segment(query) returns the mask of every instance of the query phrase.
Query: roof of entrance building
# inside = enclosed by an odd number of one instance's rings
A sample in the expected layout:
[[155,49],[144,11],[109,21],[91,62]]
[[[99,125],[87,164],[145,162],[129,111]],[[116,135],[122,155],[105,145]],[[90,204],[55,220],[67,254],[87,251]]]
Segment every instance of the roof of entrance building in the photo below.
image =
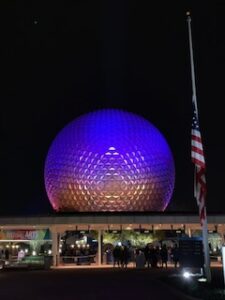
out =
[[[120,212],[122,213],[106,212],[95,213],[89,212],[91,213],[55,213],[43,215],[35,215],[17,216],[13,215],[7,216],[0,216],[0,226],[12,225],[16,226],[23,225],[29,226],[44,225],[48,226],[52,225],[65,224],[103,224],[107,225],[112,224],[199,224],[199,217],[197,213],[189,212],[181,213],[183,212],[138,212],[132,213]],[[208,224],[225,224],[225,214],[217,213],[208,214]]]

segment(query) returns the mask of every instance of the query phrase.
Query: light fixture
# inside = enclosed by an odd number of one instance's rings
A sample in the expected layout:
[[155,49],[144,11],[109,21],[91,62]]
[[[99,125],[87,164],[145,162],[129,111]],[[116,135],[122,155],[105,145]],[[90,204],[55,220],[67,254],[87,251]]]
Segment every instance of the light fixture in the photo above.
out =
[[185,279],[189,279],[191,275],[191,273],[187,271],[186,270],[183,274],[183,276]]
[[199,278],[198,281],[201,282],[207,282],[207,278],[203,277],[201,278]]

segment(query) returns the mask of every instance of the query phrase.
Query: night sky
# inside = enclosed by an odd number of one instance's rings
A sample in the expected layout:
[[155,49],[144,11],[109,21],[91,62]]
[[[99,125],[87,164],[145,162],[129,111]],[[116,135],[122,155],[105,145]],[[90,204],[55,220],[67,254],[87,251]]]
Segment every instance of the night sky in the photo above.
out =
[[155,125],[165,136],[174,156],[176,172],[176,181],[173,196],[167,211],[197,211],[196,201],[193,197],[193,165],[191,161],[191,144],[192,92],[186,11],[190,9],[192,16],[192,27],[199,117],[207,168],[206,176],[208,193],[207,198],[207,212],[225,212],[224,184],[225,176],[225,142],[221,131],[224,115],[223,102],[224,98],[225,40],[225,0],[197,1],[148,1],[110,0],[96,1],[91,0],[69,1],[19,1],[1,1],[1,72],[0,147],[1,180],[0,189],[0,215],[9,214],[43,214],[52,212],[45,189],[43,176],[45,159],[50,145],[57,134],[62,128],[76,117],[99,108],[119,108],[139,114]]

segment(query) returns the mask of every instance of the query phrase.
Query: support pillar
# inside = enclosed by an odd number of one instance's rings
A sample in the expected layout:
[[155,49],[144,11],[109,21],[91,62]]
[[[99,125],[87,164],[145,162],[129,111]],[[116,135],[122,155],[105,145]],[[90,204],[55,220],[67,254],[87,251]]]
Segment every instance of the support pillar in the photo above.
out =
[[191,228],[187,228],[187,234],[190,239],[192,237]]
[[103,237],[102,230],[98,230],[98,265],[101,265],[102,263],[102,245]]
[[52,250],[53,262],[53,266],[58,266],[59,260],[59,235],[57,231],[51,229],[52,243]]

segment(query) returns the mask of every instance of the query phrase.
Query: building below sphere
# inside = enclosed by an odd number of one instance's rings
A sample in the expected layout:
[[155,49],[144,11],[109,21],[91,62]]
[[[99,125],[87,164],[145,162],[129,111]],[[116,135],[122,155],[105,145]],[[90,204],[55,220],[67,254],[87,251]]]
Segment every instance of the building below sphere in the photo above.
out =
[[[115,247],[114,241],[117,243],[128,244],[128,236],[130,240],[129,245],[134,249],[140,246],[138,242],[145,246],[149,242],[154,244],[164,243],[170,246],[178,242],[183,238],[200,239],[202,231],[197,210],[196,208],[196,213],[181,213],[169,212],[147,213],[136,213],[132,212],[128,213],[117,212],[91,213],[54,213],[50,215],[22,216],[0,216],[0,249],[8,250],[13,257],[17,257],[18,251],[22,248],[26,254],[27,262],[32,262],[32,256],[36,267],[38,266],[38,262],[47,255],[53,258],[52,265],[73,268],[87,263],[92,267],[106,266],[106,251],[110,246]],[[212,255],[217,256],[224,242],[225,230],[225,214],[215,213],[213,214],[208,214],[208,239],[210,246]],[[68,253],[62,252],[62,246],[66,244],[72,253]],[[94,245],[94,253],[88,253],[91,243]],[[82,249],[81,256],[74,250]],[[222,266],[222,262],[218,262],[217,266]],[[26,265],[25,260],[22,266]],[[109,240],[112,236],[113,240]],[[108,266],[112,265],[112,261]],[[132,266],[131,262],[128,266]],[[13,262],[15,266],[15,260]]]

